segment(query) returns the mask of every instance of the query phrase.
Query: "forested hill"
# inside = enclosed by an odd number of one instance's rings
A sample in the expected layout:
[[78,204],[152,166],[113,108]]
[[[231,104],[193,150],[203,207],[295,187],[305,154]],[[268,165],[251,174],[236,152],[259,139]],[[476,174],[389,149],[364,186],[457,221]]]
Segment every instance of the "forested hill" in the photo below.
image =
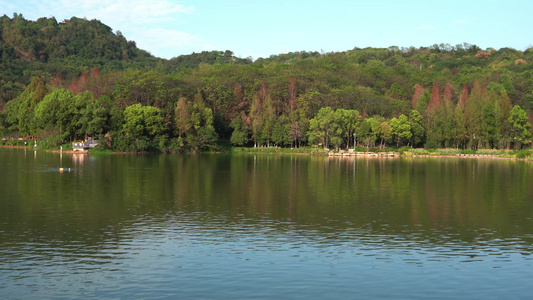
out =
[[41,18],[33,23],[16,14],[13,18],[2,16],[0,24],[0,135],[9,137],[30,135],[54,145],[88,135],[102,138],[107,135],[111,148],[125,150],[193,151],[212,147],[218,138],[231,139],[236,144],[254,144],[348,146],[352,135],[367,144],[388,144],[438,147],[442,146],[499,148],[512,146],[519,148],[530,144],[533,103],[533,48],[521,51],[510,48],[484,49],[466,43],[454,46],[443,44],[417,48],[357,48],[341,52],[324,53],[303,51],[281,54],[255,60],[236,58],[231,51],[211,51],[179,56],[169,60],[154,57],[99,21],[73,18],[59,22],[52,18]]
[[54,77],[58,74],[64,78],[68,78],[75,74],[78,75],[80,71],[97,67],[105,71],[117,70],[129,67],[142,67],[154,65],[155,58],[145,51],[138,49],[133,41],[128,41],[119,33],[115,35],[110,27],[96,20],[89,20],[73,17],[69,20],[59,20],[44,17],[34,21],[27,20],[20,14],[15,13],[12,19],[5,15],[0,18],[0,87],[2,91],[1,99],[7,100],[15,94],[21,92],[21,88],[30,82],[32,76]]
[[[146,51],[137,48],[135,41],[128,41],[118,30],[115,34],[110,27],[97,20],[88,20],[74,17],[64,20],[57,20],[53,17],[48,18],[44,17],[34,21],[26,20],[22,14],[15,13],[12,18],[5,15],[0,18],[0,102],[5,102],[16,97],[30,81],[32,77],[40,77],[49,78],[58,76],[70,80],[74,75],[79,76],[81,72],[96,68],[103,72],[117,71],[131,68],[144,69],[154,68],[161,59],[156,58]],[[218,63],[251,63],[251,60],[237,58],[229,51],[222,52],[213,51],[195,54],[178,56],[168,61],[167,69],[177,70],[186,67],[197,67],[201,63],[211,64]]]

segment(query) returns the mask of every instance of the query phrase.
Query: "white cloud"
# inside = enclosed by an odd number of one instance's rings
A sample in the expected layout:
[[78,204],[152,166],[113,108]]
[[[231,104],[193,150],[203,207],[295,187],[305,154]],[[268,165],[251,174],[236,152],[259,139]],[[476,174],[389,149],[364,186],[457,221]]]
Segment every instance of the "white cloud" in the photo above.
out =
[[72,16],[102,19],[115,20],[123,22],[143,22],[147,20],[151,21],[170,16],[176,18],[176,14],[189,13],[193,11],[193,7],[176,4],[169,0],[155,0],[151,1],[141,0],[115,0],[111,1],[93,0],[52,0],[44,2],[40,1],[34,1],[40,12],[53,12],[66,18]]
[[60,6],[68,6],[68,10],[75,11],[78,15],[80,12],[84,16],[91,19],[94,18],[111,22],[125,23],[129,25],[134,25],[152,23],[162,23],[166,21],[175,20],[181,14],[192,12],[193,8],[179,4],[175,4],[167,0],[145,1],[139,0],[125,0],[105,1],[105,2],[93,0],[79,2],[79,8],[71,4],[79,1],[63,0],[59,0]]
[[[40,1],[32,0],[27,2],[26,6],[33,6],[30,14],[22,12],[27,19],[35,19],[42,17],[55,16],[57,20],[68,19],[74,16],[81,18],[97,19],[109,26],[115,31],[120,30],[125,37],[136,42],[139,48],[149,51],[154,55],[168,58],[178,55],[180,50],[194,47],[194,43],[202,41],[190,34],[179,30],[180,25],[183,25],[183,16],[194,12],[194,7],[175,3],[171,0],[115,0],[111,1],[103,0],[58,0]],[[169,51],[173,48],[177,49],[174,55]]]
[[172,29],[152,28],[148,28],[146,29],[141,29],[133,33],[129,39],[136,41],[138,47],[147,50],[152,54],[159,57],[171,58],[181,54],[185,54],[207,50],[214,50],[216,47],[197,37],[188,33]]

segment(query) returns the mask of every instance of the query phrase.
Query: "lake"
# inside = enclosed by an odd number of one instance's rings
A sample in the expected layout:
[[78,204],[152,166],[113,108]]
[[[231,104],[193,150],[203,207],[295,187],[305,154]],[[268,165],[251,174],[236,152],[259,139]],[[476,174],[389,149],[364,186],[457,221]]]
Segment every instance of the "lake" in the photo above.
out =
[[344,158],[261,155],[71,155],[0,148],[0,298],[5,299],[295,299],[527,299],[532,294],[533,261],[533,163],[525,161],[440,158]]

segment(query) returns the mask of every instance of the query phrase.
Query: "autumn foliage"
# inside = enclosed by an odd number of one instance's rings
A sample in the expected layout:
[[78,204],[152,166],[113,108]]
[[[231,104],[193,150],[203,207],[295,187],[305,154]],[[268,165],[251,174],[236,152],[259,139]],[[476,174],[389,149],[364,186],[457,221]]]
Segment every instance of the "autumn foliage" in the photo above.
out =
[[431,113],[442,104],[442,99],[439,88],[439,85],[436,81],[433,85],[433,88],[431,97],[430,101],[428,105],[428,114]]

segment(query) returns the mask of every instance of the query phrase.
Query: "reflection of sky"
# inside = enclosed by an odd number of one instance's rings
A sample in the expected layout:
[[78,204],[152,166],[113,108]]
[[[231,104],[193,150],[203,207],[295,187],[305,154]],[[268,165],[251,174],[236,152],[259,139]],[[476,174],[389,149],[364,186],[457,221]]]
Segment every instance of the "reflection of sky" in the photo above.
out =
[[[223,218],[189,214],[178,214],[162,219],[143,217],[124,224],[120,231],[108,234],[118,236],[93,247],[83,244],[62,245],[58,243],[22,245],[26,253],[17,259],[2,262],[0,271],[1,287],[8,295],[24,297],[38,294],[49,298],[85,296],[103,298],[143,297],[158,298],[182,297],[187,298],[270,298],[275,297],[312,299],[337,298],[384,298],[428,299],[428,295],[442,299],[493,299],[525,296],[531,276],[531,258],[519,252],[530,252],[530,246],[514,240],[496,240],[477,243],[466,243],[451,238],[438,245],[418,239],[416,234],[410,237],[389,236],[358,229],[336,235],[323,233],[293,224],[280,225],[273,222],[244,221],[232,224]],[[16,284],[26,285],[34,289],[18,289]]]

